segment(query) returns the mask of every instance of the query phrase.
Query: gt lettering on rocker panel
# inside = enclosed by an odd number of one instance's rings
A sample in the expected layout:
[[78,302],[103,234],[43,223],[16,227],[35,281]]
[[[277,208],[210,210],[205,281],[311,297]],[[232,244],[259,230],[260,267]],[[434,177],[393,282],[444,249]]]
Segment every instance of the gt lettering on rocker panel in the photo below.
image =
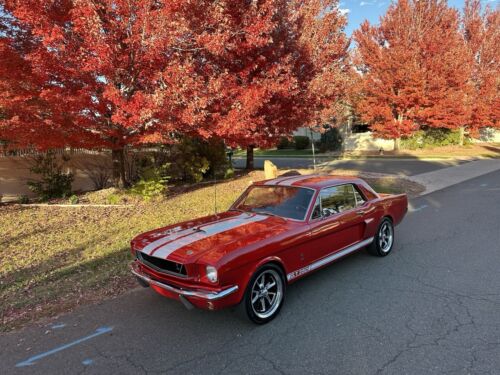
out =
[[296,278],[312,271],[330,263],[346,255],[372,243],[375,238],[372,237],[334,253],[307,266],[292,272],[287,275],[287,280],[290,281]]

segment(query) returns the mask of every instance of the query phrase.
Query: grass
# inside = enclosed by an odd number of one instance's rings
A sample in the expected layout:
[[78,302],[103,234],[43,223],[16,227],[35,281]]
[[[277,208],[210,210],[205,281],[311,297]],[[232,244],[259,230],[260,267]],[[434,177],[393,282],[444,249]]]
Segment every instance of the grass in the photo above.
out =
[[[377,151],[358,151],[345,154],[345,158],[369,158],[373,157],[380,158],[397,158],[422,159],[429,158],[444,159],[466,157],[500,158],[500,143],[481,143],[462,146],[449,146],[411,150],[403,149],[398,152],[394,151],[387,151],[382,155]],[[303,150],[287,149],[254,149],[254,156],[263,157],[312,157],[312,149]],[[334,158],[338,156],[334,153],[326,154],[322,154],[316,151],[316,157],[325,157]],[[246,150],[239,150],[234,153],[234,157],[246,157]]]
[[496,143],[480,143],[461,146],[446,146],[413,150],[403,149],[398,152],[394,151],[386,151],[382,156],[376,151],[357,152],[351,156],[364,157],[390,157],[417,159],[432,158],[440,159],[459,158],[463,157],[470,158],[479,157],[492,158],[496,158],[500,157],[500,146]]
[[[293,149],[254,149],[254,156],[294,156],[312,156],[312,150],[310,149],[299,150]],[[246,150],[239,150],[234,153],[234,157],[246,157]],[[320,153],[316,151],[316,156]]]
[[[135,236],[144,231],[212,213],[214,209],[213,198],[214,192],[213,185],[197,188],[192,188],[173,196],[142,203],[132,200],[133,205],[124,207],[89,207],[75,205],[71,207],[38,206],[34,207],[15,205],[0,206],[0,226],[2,233],[0,240],[0,311],[1,331],[8,331],[37,320],[69,311],[79,305],[91,303],[119,295],[136,286],[135,279],[129,275],[128,265],[130,261],[129,242]],[[225,210],[252,181],[263,179],[263,172],[254,172],[229,181],[219,183],[217,187],[218,204],[219,210]],[[367,179],[381,192],[396,192],[407,191],[411,194],[419,191],[419,187],[398,178],[383,177]],[[98,195],[104,200],[105,192],[88,194],[91,199]]]

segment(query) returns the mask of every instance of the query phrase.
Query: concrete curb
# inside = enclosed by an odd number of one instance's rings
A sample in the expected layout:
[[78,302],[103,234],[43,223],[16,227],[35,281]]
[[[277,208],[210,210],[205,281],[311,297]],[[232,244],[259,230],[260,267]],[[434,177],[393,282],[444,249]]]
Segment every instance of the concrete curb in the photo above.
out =
[[17,204],[13,204],[10,206],[29,207],[55,207],[62,208],[60,207],[67,208],[82,208],[95,207],[118,208],[128,208],[137,207],[134,205],[124,205],[102,204],[42,204],[44,203],[38,204],[23,204],[15,203]]
[[427,189],[419,196],[423,196],[463,182],[495,171],[500,170],[500,160],[496,159],[484,159],[482,160],[476,160],[463,164],[421,174],[412,176],[406,176],[407,179],[422,185]]
[[[402,157],[390,156],[371,156],[349,157],[344,158],[332,156],[320,155],[316,155],[315,159],[328,159],[331,161],[342,161],[375,160],[404,161],[452,161],[463,162],[479,160],[496,160],[500,159],[500,156],[497,157],[493,156],[445,156],[423,157],[422,158],[416,157],[410,157],[406,156]],[[312,155],[304,156],[282,155],[277,156],[275,155],[270,155],[266,156],[254,156],[255,159],[277,159],[313,159]],[[246,157],[233,157],[233,160],[237,159],[240,160],[246,160]]]

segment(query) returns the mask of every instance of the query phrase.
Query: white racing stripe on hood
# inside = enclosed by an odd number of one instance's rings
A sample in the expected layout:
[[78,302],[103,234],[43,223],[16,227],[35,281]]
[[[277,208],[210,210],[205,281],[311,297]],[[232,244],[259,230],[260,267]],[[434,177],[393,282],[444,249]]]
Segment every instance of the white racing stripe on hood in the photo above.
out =
[[[182,230],[175,230],[179,227],[175,227],[160,234],[160,238],[150,243],[142,249],[140,251],[149,255],[153,255],[156,250],[162,246],[177,239],[199,231],[198,227],[193,227]],[[218,222],[221,222],[229,219],[222,219]],[[155,236],[158,237],[158,235]]]
[[268,216],[243,213],[241,215],[214,223],[210,223],[194,228],[196,231],[167,243],[159,248],[150,255],[160,258],[165,259],[175,251],[183,247],[217,234],[234,229],[241,226],[260,221],[265,220]]
[[149,254],[153,252],[153,251],[161,246],[178,238],[189,234],[194,232],[194,228],[188,228],[190,229],[181,230],[177,232],[173,232],[172,234],[165,234],[164,236],[157,240],[150,243],[142,249],[140,251],[144,253]]

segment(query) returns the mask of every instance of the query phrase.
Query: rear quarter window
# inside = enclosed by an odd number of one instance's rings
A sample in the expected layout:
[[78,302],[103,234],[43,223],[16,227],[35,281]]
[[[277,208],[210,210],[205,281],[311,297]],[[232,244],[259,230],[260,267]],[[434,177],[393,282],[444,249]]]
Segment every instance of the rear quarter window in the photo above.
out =
[[357,187],[365,197],[368,200],[373,200],[379,197],[375,194],[369,189],[364,186],[365,185],[360,184],[356,184]]

